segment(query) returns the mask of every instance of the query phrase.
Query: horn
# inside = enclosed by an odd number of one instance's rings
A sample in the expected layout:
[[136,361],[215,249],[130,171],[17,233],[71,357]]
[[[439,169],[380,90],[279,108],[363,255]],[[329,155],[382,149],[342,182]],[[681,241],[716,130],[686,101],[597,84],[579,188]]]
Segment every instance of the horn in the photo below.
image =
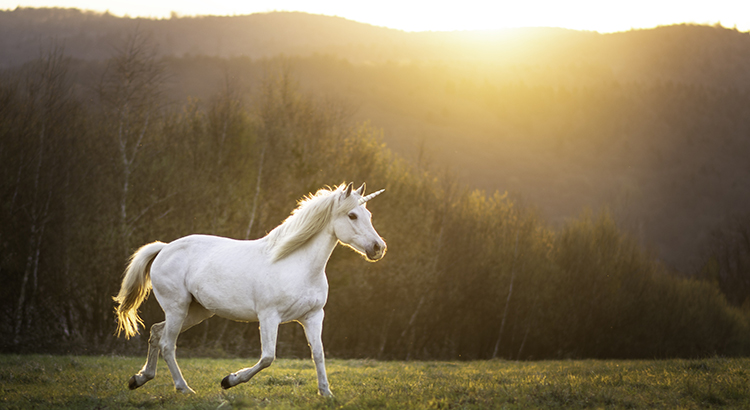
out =
[[382,189],[380,190],[375,192],[367,196],[360,198],[358,203],[361,205],[372,199],[382,193],[386,189]]

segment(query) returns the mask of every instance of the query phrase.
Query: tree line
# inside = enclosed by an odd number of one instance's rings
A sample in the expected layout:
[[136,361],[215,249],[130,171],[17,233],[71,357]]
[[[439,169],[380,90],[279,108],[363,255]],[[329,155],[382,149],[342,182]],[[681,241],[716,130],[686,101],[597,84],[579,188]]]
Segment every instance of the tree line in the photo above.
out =
[[[0,270],[4,284],[0,293],[0,323],[2,351],[42,351],[84,353],[144,353],[147,333],[129,341],[114,338],[113,300],[128,256],[142,244],[155,240],[169,241],[196,232],[246,239],[260,238],[286,218],[300,197],[323,186],[352,181],[387,191],[370,205],[376,227],[390,247],[383,261],[370,265],[352,252],[339,246],[327,266],[330,290],[323,340],[330,356],[393,359],[476,359],[692,357],[708,355],[741,355],[750,353],[750,329],[742,295],[731,296],[725,278],[729,256],[708,263],[702,278],[687,278],[673,274],[620,229],[608,211],[586,212],[555,230],[530,206],[524,206],[506,194],[467,190],[452,174],[402,160],[383,145],[381,131],[366,123],[354,123],[347,105],[302,94],[285,65],[267,69],[258,88],[247,94],[228,74],[209,99],[169,102],[164,89],[169,72],[145,35],[136,31],[120,46],[93,87],[82,89],[73,80],[75,66],[57,46],[35,61],[2,76],[0,84]],[[179,343],[195,355],[254,355],[260,352],[256,326],[213,318],[183,334]],[[279,355],[306,357],[308,353],[301,327],[290,323],[279,330]],[[141,309],[147,326],[163,319],[153,296]]]

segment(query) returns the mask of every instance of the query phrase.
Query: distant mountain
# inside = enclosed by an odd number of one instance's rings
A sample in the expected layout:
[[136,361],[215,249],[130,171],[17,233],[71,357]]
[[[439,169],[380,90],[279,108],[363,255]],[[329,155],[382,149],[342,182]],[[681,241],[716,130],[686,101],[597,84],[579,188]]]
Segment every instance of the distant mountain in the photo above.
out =
[[682,25],[607,34],[551,28],[527,28],[490,31],[428,32],[411,33],[355,22],[342,18],[294,12],[273,12],[231,17],[223,16],[184,17],[165,19],[124,18],[74,9],[46,9],[18,8],[0,13],[0,68],[16,65],[37,57],[40,49],[54,39],[65,44],[67,54],[77,59],[96,60],[108,58],[117,42],[136,27],[152,35],[163,54],[179,57],[187,55],[264,58],[282,54],[301,56],[320,54],[334,55],[354,63],[370,62],[459,61],[484,64],[554,66],[578,65],[607,67],[615,80],[624,81],[670,81],[715,86],[748,88],[750,83],[750,34],[719,27]]
[[140,18],[120,18],[110,15],[72,9],[40,9],[18,8],[12,11],[0,11],[0,53],[3,57],[3,66],[19,64],[37,57],[40,45],[52,39],[66,43],[67,54],[73,57],[87,60],[108,58],[111,54],[113,46],[136,27],[151,35],[165,55],[182,56],[186,54],[228,57],[244,55],[253,58],[269,57],[280,54],[295,55],[305,55],[327,52],[352,45],[377,45],[384,48],[406,42],[409,35],[404,32],[359,23],[341,18],[293,12],[277,12],[228,17],[220,16],[189,17],[157,20]]

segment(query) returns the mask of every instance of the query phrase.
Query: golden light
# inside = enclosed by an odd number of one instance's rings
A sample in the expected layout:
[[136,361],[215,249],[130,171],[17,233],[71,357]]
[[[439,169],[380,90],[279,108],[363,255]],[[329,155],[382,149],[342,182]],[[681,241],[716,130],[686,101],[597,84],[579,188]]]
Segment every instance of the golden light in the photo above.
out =
[[360,2],[336,0],[320,1],[283,0],[279,1],[221,1],[169,0],[156,2],[143,0],[0,0],[0,9],[12,9],[16,7],[72,7],[109,13],[120,16],[167,18],[174,12],[183,16],[206,15],[235,15],[274,11],[296,11],[342,17],[355,21],[407,31],[438,31],[498,29],[517,27],[559,27],[572,29],[605,32],[627,31],[633,28],[645,28],[682,23],[713,24],[717,23],[743,31],[750,31],[750,2],[733,0],[695,1],[634,0],[628,1],[575,0],[566,1],[552,0],[505,1],[468,0],[457,2],[414,1],[385,0],[377,2]]

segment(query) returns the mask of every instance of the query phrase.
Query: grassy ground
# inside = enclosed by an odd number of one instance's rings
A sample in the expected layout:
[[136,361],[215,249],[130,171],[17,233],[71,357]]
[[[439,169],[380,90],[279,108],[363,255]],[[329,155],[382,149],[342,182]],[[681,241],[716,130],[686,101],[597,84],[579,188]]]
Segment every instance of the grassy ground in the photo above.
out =
[[160,361],[157,377],[138,390],[128,391],[127,380],[142,366],[143,358],[116,357],[46,356],[0,355],[0,408],[13,409],[48,408],[94,409],[143,409],[320,408],[366,409],[371,408],[566,408],[750,408],[750,359],[724,359],[648,361],[570,361],[516,362],[494,361],[466,362],[381,362],[366,360],[328,360],[328,372],[335,398],[327,399],[317,396],[316,379],[311,361],[280,359],[250,382],[225,391],[220,388],[219,382],[225,375],[248,365],[250,361],[234,359],[180,359],[183,374],[197,395],[185,395],[175,392],[166,366]]

